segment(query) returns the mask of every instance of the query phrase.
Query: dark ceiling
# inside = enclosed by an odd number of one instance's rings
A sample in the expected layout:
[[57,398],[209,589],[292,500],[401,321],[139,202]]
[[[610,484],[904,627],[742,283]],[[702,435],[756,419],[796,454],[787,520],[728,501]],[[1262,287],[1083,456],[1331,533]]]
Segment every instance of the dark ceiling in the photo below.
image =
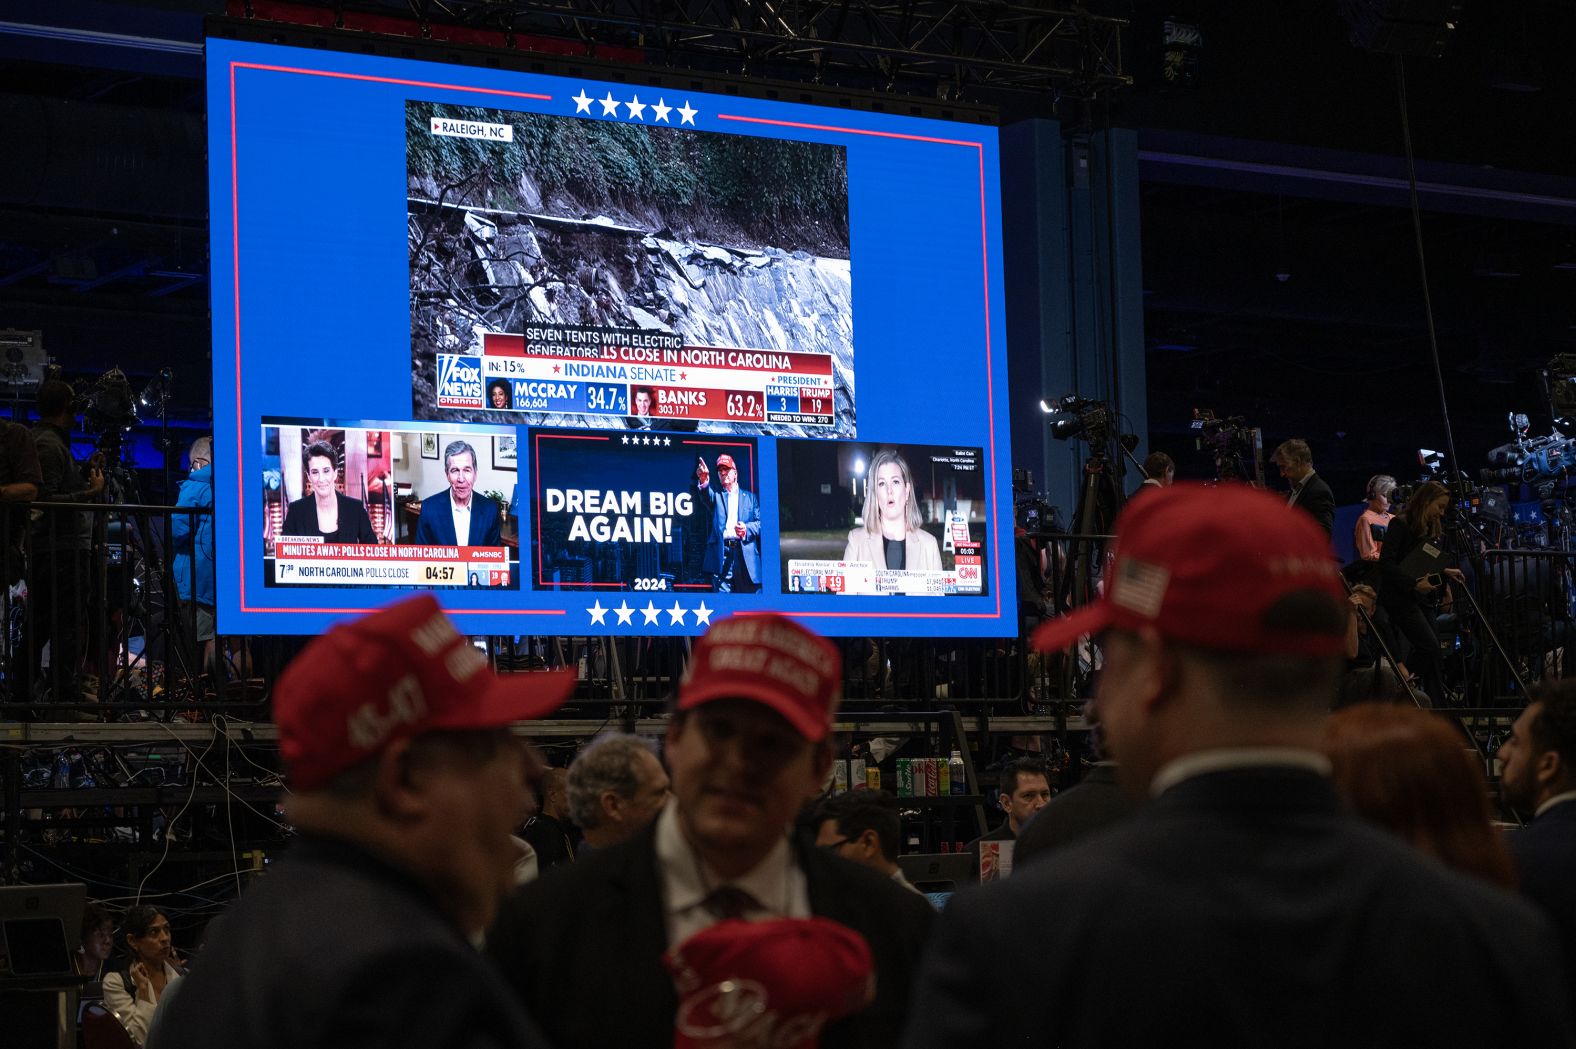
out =
[[[1089,7],[1131,19],[1124,53],[1136,84],[1103,104],[1056,103],[1065,127],[1112,125],[1139,128],[1149,406],[1155,445],[1177,454],[1185,475],[1204,469],[1187,439],[1191,408],[1245,415],[1271,439],[1306,436],[1342,498],[1355,499],[1368,473],[1408,473],[1411,450],[1443,441],[1403,164],[1395,59],[1354,49],[1333,0],[1283,3],[1117,1]],[[0,328],[43,329],[46,348],[76,373],[91,374],[117,363],[138,376],[175,368],[178,412],[195,425],[207,416],[208,352],[203,96],[199,50],[201,15],[222,8],[220,0],[154,3],[59,2],[42,16],[36,3],[0,0],[0,128],[12,154],[0,168]],[[1473,467],[1502,436],[1505,411],[1528,411],[1541,431],[1548,427],[1536,370],[1556,353],[1576,351],[1576,179],[1568,130],[1576,94],[1576,70],[1559,49],[1576,37],[1576,3],[1468,1],[1443,58],[1406,60],[1410,123],[1424,191],[1422,225],[1440,349],[1462,463]],[[1196,81],[1179,87],[1162,78],[1162,22],[1168,18],[1198,26]],[[21,23],[137,35],[174,45],[134,48],[19,34]]]

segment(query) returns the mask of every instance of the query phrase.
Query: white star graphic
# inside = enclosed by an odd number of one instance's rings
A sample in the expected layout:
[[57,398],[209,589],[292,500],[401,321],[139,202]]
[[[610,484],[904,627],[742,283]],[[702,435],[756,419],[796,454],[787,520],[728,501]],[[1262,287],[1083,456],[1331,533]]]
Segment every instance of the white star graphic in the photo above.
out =
[[638,95],[633,95],[631,101],[625,104],[631,119],[643,120],[643,114],[648,105],[639,102]]
[[714,610],[707,607],[703,600],[694,612],[697,625],[710,625],[710,618]]
[[601,115],[606,116],[616,115],[617,108],[620,104],[609,91],[608,95],[603,99],[597,100],[599,104],[603,107]]
[[669,438],[663,437],[662,442],[664,447],[670,446],[671,442]]
[[595,100],[585,94],[582,86],[579,94],[570,98],[576,103],[576,113],[590,113],[590,104]]
[[627,625],[631,623],[631,617],[636,610],[628,605],[627,600],[623,600],[621,605],[612,610],[617,616],[617,622],[621,625]]
[[626,434],[625,436],[621,437],[621,444],[625,445],[629,445],[629,438]]
[[644,618],[644,624],[649,625],[653,625],[657,624],[660,611],[649,598],[648,604],[640,610]]
[[678,111],[681,117],[681,124],[687,124],[694,125],[694,118],[698,111],[690,107],[686,99],[684,106],[680,107]]
[[643,436],[640,442],[644,445],[649,445],[651,442],[651,438],[648,436]]
[[654,119],[659,122],[668,123],[668,115],[673,108],[665,104],[665,98],[659,98],[659,102],[651,107],[653,111]]
[[667,610],[670,620],[670,625],[682,625],[687,611],[682,608],[676,599],[673,608]]
[[598,624],[605,625],[605,616],[609,609],[603,607],[598,598],[593,605],[588,608],[592,624]]

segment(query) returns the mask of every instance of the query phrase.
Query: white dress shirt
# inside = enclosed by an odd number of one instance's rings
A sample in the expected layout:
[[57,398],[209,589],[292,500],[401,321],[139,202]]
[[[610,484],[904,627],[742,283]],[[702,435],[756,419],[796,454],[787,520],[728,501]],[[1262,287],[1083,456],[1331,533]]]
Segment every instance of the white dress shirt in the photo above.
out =
[[756,867],[737,878],[725,879],[706,867],[679,827],[675,804],[665,806],[657,822],[655,847],[669,945],[678,944],[713,924],[718,920],[703,904],[713,890],[727,885],[748,893],[760,906],[743,917],[752,922],[786,917],[807,918],[811,916],[806,877],[795,859],[786,831],[766,857]]
[[738,521],[738,489],[736,485],[733,489],[725,489],[723,494],[727,510],[723,533],[724,539],[735,538],[735,527]]
[[1538,818],[1551,808],[1569,801],[1576,800],[1576,791],[1570,791],[1554,795],[1546,800],[1537,807],[1534,815],[1534,819]]
[[[462,507],[455,501],[451,490],[450,494],[452,519],[454,526],[457,545],[464,546],[469,545],[469,537],[472,508],[470,504]],[[472,499],[476,498],[473,491]]]
[[1160,769],[1151,781],[1149,792],[1151,796],[1158,796],[1183,781],[1208,773],[1246,768],[1279,767],[1305,769],[1327,777],[1333,772],[1330,759],[1316,751],[1285,747],[1235,747],[1203,750],[1177,758]]

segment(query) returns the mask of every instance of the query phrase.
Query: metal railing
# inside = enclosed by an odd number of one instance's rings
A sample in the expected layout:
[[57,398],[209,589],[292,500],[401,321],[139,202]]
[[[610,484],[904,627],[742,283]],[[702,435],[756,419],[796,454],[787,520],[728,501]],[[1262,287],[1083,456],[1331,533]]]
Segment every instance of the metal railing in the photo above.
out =
[[1475,579],[1481,613],[1491,625],[1512,666],[1507,668],[1502,660],[1483,659],[1478,684],[1484,697],[1514,695],[1520,692],[1518,677],[1529,686],[1547,677],[1563,677],[1567,666],[1566,647],[1576,636],[1576,594],[1572,587],[1576,554],[1554,550],[1518,549],[1490,549],[1483,553],[1481,578]]
[[215,638],[211,592],[213,567],[212,507],[42,502],[8,505],[0,516],[0,548],[6,585],[0,600],[4,629],[0,634],[0,719],[59,721],[133,720],[193,710],[245,713],[261,709],[261,689],[245,683],[250,673],[247,644]]

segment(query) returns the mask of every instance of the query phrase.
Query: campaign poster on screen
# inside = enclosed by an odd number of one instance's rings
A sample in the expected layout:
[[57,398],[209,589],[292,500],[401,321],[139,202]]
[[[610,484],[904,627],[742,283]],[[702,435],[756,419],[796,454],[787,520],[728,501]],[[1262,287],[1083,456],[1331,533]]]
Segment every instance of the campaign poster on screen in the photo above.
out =
[[511,427],[434,427],[427,425],[265,419],[262,432],[265,586],[406,587],[485,590],[518,588],[518,537],[509,509],[518,476],[517,432]]
[[984,449],[973,447],[837,442],[779,441],[777,499],[780,524],[780,581],[784,593],[927,597],[987,594],[986,483]]
[[675,591],[758,591],[763,563],[757,446],[754,438],[659,432],[602,433],[534,428],[528,431],[531,485],[532,587],[540,590]]
[[410,100],[406,105],[413,409],[417,418],[522,422],[537,425],[744,433],[845,438],[855,436],[853,314],[846,150],[844,146]]

